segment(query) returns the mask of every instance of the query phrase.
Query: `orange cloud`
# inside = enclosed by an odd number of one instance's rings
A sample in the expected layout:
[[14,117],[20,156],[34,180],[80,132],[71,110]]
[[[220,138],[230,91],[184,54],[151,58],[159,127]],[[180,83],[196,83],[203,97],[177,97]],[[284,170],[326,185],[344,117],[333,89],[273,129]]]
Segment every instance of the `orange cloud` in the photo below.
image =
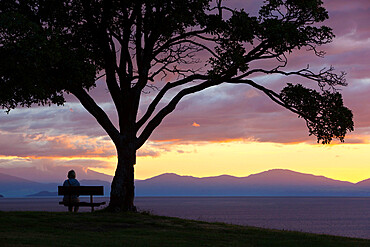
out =
[[200,127],[200,125],[198,123],[194,122],[193,122],[192,126],[196,127]]

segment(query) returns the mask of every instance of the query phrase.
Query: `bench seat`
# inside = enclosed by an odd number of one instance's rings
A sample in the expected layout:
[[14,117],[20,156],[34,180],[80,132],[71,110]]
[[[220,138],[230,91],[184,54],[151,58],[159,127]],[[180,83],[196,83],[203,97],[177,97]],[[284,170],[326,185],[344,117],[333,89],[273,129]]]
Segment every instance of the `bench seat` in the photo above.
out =
[[58,186],[58,195],[68,196],[79,195],[89,195],[90,197],[90,202],[71,202],[63,201],[59,202],[60,205],[69,206],[84,206],[91,207],[91,212],[93,212],[95,207],[96,207],[107,204],[104,202],[93,202],[93,195],[104,195],[104,186]]
[[107,202],[92,202],[94,203],[87,202],[71,203],[66,202],[62,201],[58,203],[61,205],[68,206],[84,206],[97,207],[103,205],[107,204],[105,203]]

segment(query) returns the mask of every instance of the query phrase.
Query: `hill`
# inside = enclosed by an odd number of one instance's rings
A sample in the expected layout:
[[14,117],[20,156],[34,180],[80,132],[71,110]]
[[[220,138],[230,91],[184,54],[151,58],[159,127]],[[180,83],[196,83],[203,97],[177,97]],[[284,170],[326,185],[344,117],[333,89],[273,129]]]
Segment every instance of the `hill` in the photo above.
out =
[[57,166],[52,166],[42,170],[34,167],[12,168],[0,168],[0,173],[6,174],[11,176],[15,176],[21,178],[32,181],[41,181],[44,183],[62,183],[66,179],[68,171],[73,168],[77,175],[77,179],[82,180],[100,180],[105,181],[110,183],[113,177],[109,175],[88,169],[84,169],[81,167]]
[[[80,183],[81,185],[88,186],[104,186],[104,194],[105,196],[109,196],[110,192],[110,183],[106,182],[107,181],[95,180],[81,180]],[[54,190],[58,190],[56,186],[52,191],[42,191],[32,194],[26,196],[29,197],[46,197],[51,196],[53,197],[58,196],[58,192]]]
[[[136,196],[370,196],[370,179],[365,180],[356,184],[344,181],[335,180],[321,176],[301,173],[289,170],[279,169],[275,169],[255,174],[245,177],[236,177],[225,175],[210,177],[200,178],[189,176],[182,176],[172,173],[163,174],[144,180],[135,180]],[[42,183],[36,182],[10,175],[0,173],[0,193],[8,197],[22,197],[28,195],[38,196],[49,195],[57,190],[57,186],[62,183]],[[105,189],[105,196],[109,196],[110,192],[110,182],[95,178],[93,179],[84,179],[80,180],[81,185],[103,185]],[[102,177],[99,173],[97,177]]]
[[42,192],[34,193],[36,194],[26,195],[29,197],[53,197],[58,196],[58,192],[40,191]]
[[6,174],[0,173],[0,193],[7,197],[22,197],[29,194],[37,192],[42,190],[46,190],[50,189],[54,187],[55,189],[56,184],[48,184],[40,183],[21,178],[14,176],[13,176]]
[[357,186],[370,189],[370,179],[366,179],[366,180],[361,181],[357,183],[356,182],[356,186]]
[[171,173],[164,174],[145,180],[136,181],[136,194],[139,196],[370,196],[370,190],[364,190],[363,187],[349,182],[341,181],[319,176],[280,169],[275,169],[244,177],[235,177],[227,175],[218,176],[214,177],[198,178],[190,176],[181,176]]
[[[63,185],[60,183],[42,183],[36,182],[10,175],[6,174],[0,173],[0,193],[7,197],[13,197],[36,196],[57,196],[57,186]],[[109,197],[110,189],[110,183],[105,181],[94,179],[96,180],[80,180],[81,185],[103,185],[105,190],[105,195]]]

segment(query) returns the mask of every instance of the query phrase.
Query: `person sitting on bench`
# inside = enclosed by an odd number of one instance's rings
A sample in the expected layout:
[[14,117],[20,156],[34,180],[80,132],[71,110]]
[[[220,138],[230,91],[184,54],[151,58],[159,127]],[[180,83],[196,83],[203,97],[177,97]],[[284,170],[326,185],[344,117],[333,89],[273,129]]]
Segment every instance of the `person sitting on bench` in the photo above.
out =
[[[68,179],[64,181],[63,186],[80,186],[80,184],[78,180],[76,178],[76,174],[74,170],[70,170],[67,175]],[[71,203],[79,203],[79,195],[64,195],[63,201],[70,204]],[[68,208],[69,212],[72,212],[74,206],[74,212],[78,212],[79,208],[79,206],[77,205],[69,205]]]

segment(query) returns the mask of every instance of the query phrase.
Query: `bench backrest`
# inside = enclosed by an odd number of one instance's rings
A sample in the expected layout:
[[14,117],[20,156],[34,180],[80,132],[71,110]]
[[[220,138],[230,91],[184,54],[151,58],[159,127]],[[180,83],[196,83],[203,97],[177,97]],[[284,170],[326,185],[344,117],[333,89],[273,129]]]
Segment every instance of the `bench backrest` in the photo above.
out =
[[58,195],[104,195],[104,186],[58,186]]

